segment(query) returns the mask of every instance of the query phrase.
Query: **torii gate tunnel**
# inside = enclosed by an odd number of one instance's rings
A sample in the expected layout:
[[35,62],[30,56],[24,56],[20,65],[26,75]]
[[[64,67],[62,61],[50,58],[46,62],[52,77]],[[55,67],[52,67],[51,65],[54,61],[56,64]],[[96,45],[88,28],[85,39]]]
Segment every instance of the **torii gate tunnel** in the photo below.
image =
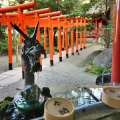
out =
[[[47,28],[48,28],[49,34],[49,42],[50,66],[53,66],[54,64],[54,55],[53,57],[54,49],[54,42],[53,37],[54,27],[57,27],[58,29],[58,34],[57,36],[58,40],[57,47],[58,45],[59,57],[59,61],[62,62],[62,50],[65,49],[66,53],[66,58],[68,58],[70,53],[69,52],[68,50],[71,44],[71,54],[74,55],[74,53],[86,48],[86,43],[87,31],[85,30],[84,29],[83,33],[78,34],[78,30],[72,30],[70,35],[68,35],[68,31],[69,31],[71,27],[76,26],[76,27],[79,26],[86,25],[89,20],[89,19],[78,17],[80,16],[73,18],[66,18],[66,15],[62,15],[62,12],[60,11],[51,12],[50,8],[46,8],[27,12],[23,12],[24,9],[32,8],[36,7],[36,2],[29,2],[31,3],[21,4],[16,6],[12,6],[4,8],[0,8],[0,24],[8,27],[8,56],[9,70],[11,70],[13,69],[12,62],[12,28],[10,22],[14,24],[14,23],[18,25],[23,32],[26,33],[26,26],[33,27],[35,27],[36,23],[39,22],[39,28],[37,34],[37,41],[38,39],[40,43],[41,41],[40,28],[44,28],[44,49],[46,50],[47,39],[46,36],[47,32]],[[98,26],[102,27],[102,21],[98,23],[96,17],[94,27],[94,34],[91,35],[91,37],[97,37],[98,33],[97,28],[98,24],[101,24]],[[23,39],[23,38],[20,34],[20,47]],[[41,55],[40,59],[41,67],[42,65],[42,57]],[[14,12],[12,11],[17,11],[17,13],[6,13],[9,12]],[[22,66],[22,73],[24,73],[24,69]],[[115,74],[115,70],[117,70],[115,67],[113,74],[111,75]],[[46,57],[46,53],[44,57],[45,59]],[[114,52],[116,52],[118,51],[115,51],[113,48]],[[120,79],[119,81],[116,82],[120,82]],[[73,46],[76,45],[76,47]]]

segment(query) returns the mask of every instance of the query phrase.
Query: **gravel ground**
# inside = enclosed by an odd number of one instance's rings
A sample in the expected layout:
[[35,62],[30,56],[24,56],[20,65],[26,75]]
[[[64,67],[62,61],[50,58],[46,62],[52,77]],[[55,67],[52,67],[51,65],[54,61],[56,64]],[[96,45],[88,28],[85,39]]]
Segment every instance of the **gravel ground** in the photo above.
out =
[[[7,66],[9,65],[8,62],[8,56],[6,55],[0,55],[0,74],[4,72],[8,71],[9,67]],[[16,56],[14,55],[12,56],[13,64],[13,68],[18,67],[20,64],[20,62],[16,63]],[[19,61],[21,61],[20,55],[19,57]]]
[[[79,51],[79,56],[76,52],[75,55],[70,55],[68,59],[63,59],[63,62],[59,62],[53,66],[52,67],[48,67],[42,70],[43,71],[39,73],[39,81],[38,79],[35,81],[37,85],[39,85],[40,88],[45,87],[49,87],[51,91],[51,94],[58,92],[63,92],[67,90],[71,90],[83,85],[95,85],[95,81],[97,76],[95,75],[89,74],[84,72],[84,68],[81,67],[80,63],[91,53],[96,50],[103,49],[100,45],[93,44],[91,45],[85,49],[81,51]],[[24,85],[24,80],[19,80],[19,81],[8,85],[3,88],[0,89],[0,100],[4,99],[7,96],[13,96],[21,90],[17,90],[16,88],[22,88]],[[7,58],[7,57],[3,56],[5,57],[0,57],[0,74],[8,69]],[[13,66],[17,66],[17,65],[14,60],[13,65]],[[15,57],[14,55],[14,57],[13,60]]]

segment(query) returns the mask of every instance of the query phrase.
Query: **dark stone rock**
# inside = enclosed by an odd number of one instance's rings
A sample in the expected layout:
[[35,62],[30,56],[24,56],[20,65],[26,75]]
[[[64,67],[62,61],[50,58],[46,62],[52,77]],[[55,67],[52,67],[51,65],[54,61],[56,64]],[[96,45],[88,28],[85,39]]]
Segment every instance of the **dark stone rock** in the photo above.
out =
[[25,87],[21,92],[21,96],[25,99],[27,103],[31,104],[35,102],[38,102],[39,100],[40,95],[41,91],[39,87],[35,84],[31,85],[29,85],[25,86]]
[[112,48],[106,48],[108,49],[104,49],[103,52],[102,52],[94,58],[93,62],[92,63],[92,64],[101,66],[102,67],[111,67],[112,57]]
[[51,94],[50,93],[50,89],[47,87],[43,87],[42,89],[42,93],[41,91],[42,95],[52,98]]
[[98,50],[91,53],[91,54],[86,57],[84,61],[86,65],[87,64],[92,64],[93,59],[102,52],[102,50]]
[[85,114],[86,110],[86,109],[82,109],[82,110]]

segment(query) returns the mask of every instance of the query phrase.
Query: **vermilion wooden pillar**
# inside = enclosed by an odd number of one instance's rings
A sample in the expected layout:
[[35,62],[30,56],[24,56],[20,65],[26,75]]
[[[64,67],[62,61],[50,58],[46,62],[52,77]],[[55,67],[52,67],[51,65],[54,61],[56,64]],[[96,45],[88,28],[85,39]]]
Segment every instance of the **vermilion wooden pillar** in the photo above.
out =
[[[86,47],[86,29],[84,29],[84,34],[83,32],[84,36],[84,50]],[[86,25],[86,19],[84,19],[84,25]]]
[[116,3],[116,8],[114,22],[114,37],[113,44],[112,59],[112,71],[111,82],[116,83],[120,83],[120,0],[117,0]]
[[[80,50],[82,50],[82,32],[80,32]],[[80,26],[84,25],[82,23],[82,18],[80,21]]]
[[36,38],[39,42],[41,41],[40,36],[40,27],[39,16],[36,12],[35,15],[35,25],[39,22],[37,33]]
[[68,49],[70,45],[70,35],[68,35]]
[[59,22],[58,27],[58,43],[59,47],[58,45],[59,51],[59,61],[62,62],[62,47],[61,42],[62,44],[61,39],[61,32],[60,19],[58,17],[58,24]]
[[[12,30],[10,22],[7,22],[8,30],[8,66],[9,68],[7,69],[12,70],[13,69],[12,62]],[[2,13],[2,17],[3,19],[8,18],[9,19],[9,17],[7,17],[5,13]],[[7,23],[2,23],[5,24]]]
[[64,46],[65,40],[65,31],[63,26],[62,34],[61,38],[62,36],[62,50],[64,50],[64,48],[65,44]]
[[53,66],[53,46],[52,33],[52,27],[51,20],[50,16],[48,16],[48,20],[49,32],[49,44],[50,58],[50,66]]
[[53,49],[52,47],[53,50],[52,51],[54,56],[54,29],[53,25],[51,25],[52,33],[51,37],[52,35],[52,43]]
[[[71,32],[71,45],[72,55],[74,55],[74,41],[73,30]],[[73,19],[71,19],[72,27],[73,25]]]
[[66,58],[68,58],[69,57],[68,52],[68,36],[70,35],[67,34],[68,30],[67,20],[65,18],[65,27],[64,25],[65,31],[65,40],[66,52]]
[[[46,46],[47,48],[46,41],[46,33],[47,31],[45,26],[44,29],[44,49],[46,52]],[[44,57],[45,59],[47,57],[45,52]]]
[[[78,29],[76,29],[76,52],[78,52]],[[78,25],[78,19],[76,19],[76,28]]]
[[[23,15],[22,10],[18,8],[18,13],[19,25],[21,30],[24,31],[23,19]],[[22,35],[20,33],[20,47],[22,43],[23,38],[24,39]]]
[[9,70],[12,70],[13,69],[12,64],[12,30],[10,22],[8,22],[8,54],[9,58],[8,56],[9,66]]

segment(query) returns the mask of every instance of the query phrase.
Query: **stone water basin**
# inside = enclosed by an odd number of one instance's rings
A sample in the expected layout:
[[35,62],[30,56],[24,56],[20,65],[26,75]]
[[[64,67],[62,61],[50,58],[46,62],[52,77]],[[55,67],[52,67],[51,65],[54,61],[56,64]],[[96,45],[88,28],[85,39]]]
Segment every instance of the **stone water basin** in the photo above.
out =
[[[103,88],[91,88],[81,87],[83,88],[78,88],[74,90],[69,91],[68,89],[67,91],[54,94],[53,97],[61,97],[69,99],[74,105],[75,106],[74,113],[74,120],[120,120],[120,109],[116,109],[108,106],[104,104],[101,100],[101,96],[102,94]],[[34,120],[44,120],[44,118],[42,117],[33,119]]]

